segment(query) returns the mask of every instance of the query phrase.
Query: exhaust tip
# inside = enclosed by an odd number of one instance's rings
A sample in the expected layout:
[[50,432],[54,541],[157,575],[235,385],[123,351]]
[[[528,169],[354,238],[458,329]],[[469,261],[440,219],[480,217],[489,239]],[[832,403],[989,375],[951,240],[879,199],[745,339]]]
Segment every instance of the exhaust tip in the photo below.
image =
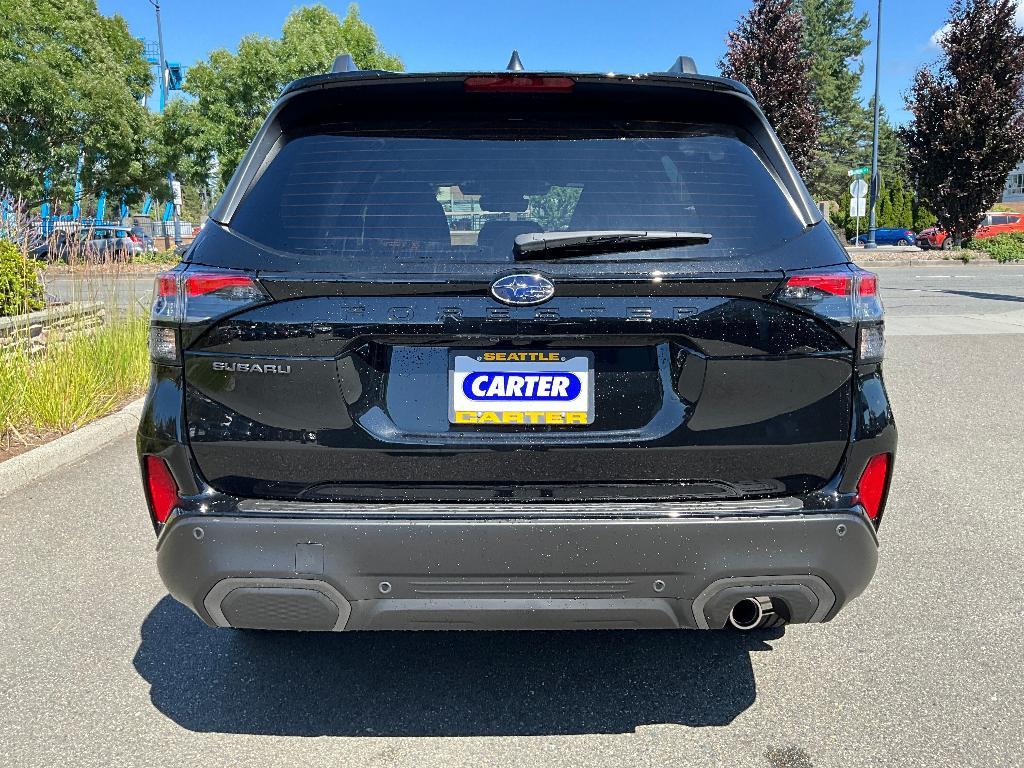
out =
[[763,625],[774,612],[771,597],[765,596],[761,597],[746,597],[735,604],[729,614],[728,621],[735,628],[742,631],[747,631],[755,629]]

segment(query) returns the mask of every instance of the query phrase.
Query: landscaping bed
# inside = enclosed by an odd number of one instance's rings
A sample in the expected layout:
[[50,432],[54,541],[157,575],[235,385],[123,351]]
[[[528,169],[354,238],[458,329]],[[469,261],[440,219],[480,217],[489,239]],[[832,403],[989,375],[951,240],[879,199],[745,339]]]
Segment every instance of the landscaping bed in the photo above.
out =
[[33,353],[24,348],[0,353],[0,459],[78,428],[117,409],[145,391],[149,374],[149,364],[147,344],[148,318],[139,313],[110,316],[103,325],[47,345],[42,351]]
[[11,243],[0,241],[0,300],[5,317],[0,317],[0,410],[0,462],[116,410],[145,391],[149,377],[148,336],[148,316],[142,309],[132,306],[123,311],[108,311],[98,303],[44,306],[37,266],[18,254]]
[[180,257],[172,250],[153,253],[137,254],[129,259],[114,258],[105,260],[91,259],[70,261],[52,260],[44,262],[46,274],[65,275],[96,273],[145,274],[158,272],[175,267],[180,261]]

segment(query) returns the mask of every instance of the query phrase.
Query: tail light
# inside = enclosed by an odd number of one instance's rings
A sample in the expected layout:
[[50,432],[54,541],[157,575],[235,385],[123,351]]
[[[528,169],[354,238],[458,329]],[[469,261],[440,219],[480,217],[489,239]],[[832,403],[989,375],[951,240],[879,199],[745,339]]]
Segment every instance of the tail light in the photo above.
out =
[[838,269],[796,273],[788,277],[774,295],[777,300],[800,308],[840,324],[859,324],[857,336],[857,362],[876,362],[882,359],[884,352],[884,310],[879,296],[877,275],[855,267],[843,267]]
[[173,510],[180,503],[180,493],[177,485],[165,460],[159,457],[147,454],[144,458],[145,487],[150,510],[154,520],[161,525],[165,523]]
[[870,459],[858,482],[856,501],[863,506],[869,518],[877,523],[881,514],[889,481],[891,462],[891,454],[886,453],[876,455]]
[[186,270],[161,273],[155,280],[151,313],[150,352],[154,361],[173,364],[179,362],[176,325],[202,322],[234,312],[267,300],[267,296],[254,278],[244,273],[228,271],[195,271]]

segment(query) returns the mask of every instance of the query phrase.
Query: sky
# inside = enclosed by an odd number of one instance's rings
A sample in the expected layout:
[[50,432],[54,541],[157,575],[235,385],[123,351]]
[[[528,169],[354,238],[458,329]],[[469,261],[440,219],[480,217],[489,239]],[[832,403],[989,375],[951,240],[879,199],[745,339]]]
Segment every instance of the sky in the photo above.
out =
[[[516,3],[490,1],[439,3],[416,0],[364,0],[359,3],[361,16],[374,27],[385,49],[400,56],[409,71],[503,70],[513,48],[517,48],[527,69],[632,73],[666,70],[679,54],[692,56],[703,73],[717,74],[728,31],[750,6],[750,0],[641,0],[629,3],[609,0],[522,0]],[[188,66],[217,48],[234,49],[245,34],[279,36],[285,16],[299,3],[289,0],[162,0],[161,10],[167,59]],[[938,40],[949,8],[946,0],[884,0],[883,19],[881,102],[896,123],[910,119],[902,101],[917,68],[939,56]],[[156,40],[155,14],[150,0],[98,0],[102,13],[123,15],[135,35]],[[876,0],[856,0],[857,11],[871,14],[870,47],[865,51],[863,93],[866,102],[873,88]],[[343,17],[349,3],[326,1],[326,5]],[[1024,0],[1017,16],[1024,25]]]

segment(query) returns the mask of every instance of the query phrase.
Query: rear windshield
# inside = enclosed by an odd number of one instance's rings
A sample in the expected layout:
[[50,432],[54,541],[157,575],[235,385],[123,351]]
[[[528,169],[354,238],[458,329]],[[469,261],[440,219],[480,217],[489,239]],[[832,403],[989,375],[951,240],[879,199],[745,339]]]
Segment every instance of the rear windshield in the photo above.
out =
[[512,263],[516,235],[558,231],[630,230],[686,231],[712,234],[710,243],[635,253],[581,257],[590,260],[715,260],[760,252],[796,237],[804,226],[785,192],[753,146],[730,128],[702,126],[668,131],[607,130],[580,136],[513,138],[497,136],[454,137],[423,135],[309,135],[293,138],[279,152],[246,195],[230,221],[231,230],[262,245],[299,257],[294,264],[299,268],[329,263],[389,272],[414,262],[494,264]]

